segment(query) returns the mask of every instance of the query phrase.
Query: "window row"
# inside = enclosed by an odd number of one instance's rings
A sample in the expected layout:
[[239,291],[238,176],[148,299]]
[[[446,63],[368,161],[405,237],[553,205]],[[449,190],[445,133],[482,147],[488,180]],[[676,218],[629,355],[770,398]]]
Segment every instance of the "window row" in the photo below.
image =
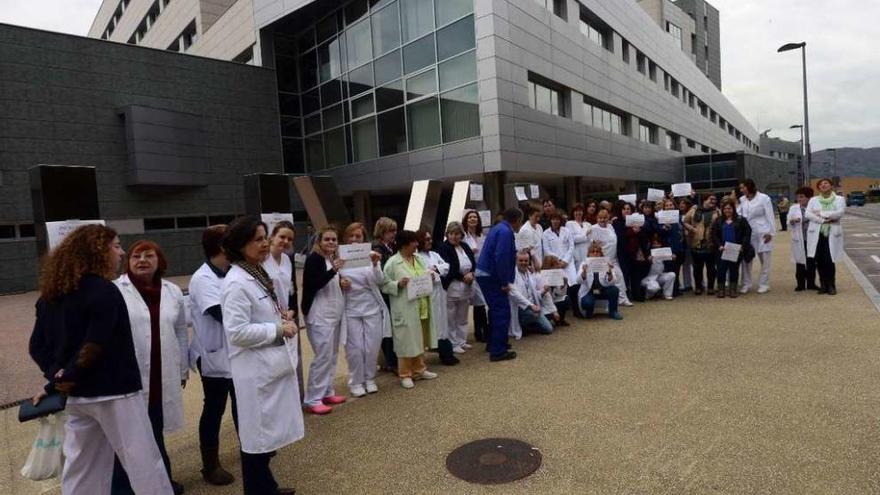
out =
[[139,24],[137,28],[128,41],[129,44],[139,44],[147,33],[154,25],[158,18],[172,0],[155,0],[148,10],[144,17]]
[[107,26],[101,36],[102,39],[108,39],[112,34],[117,26],[130,2],[130,0],[120,0],[113,14],[108,22]]
[[[194,18],[181,33],[169,46],[167,50],[171,51],[184,52],[192,46],[198,38],[196,23]],[[252,50],[251,49],[251,55],[248,59],[252,59]],[[240,57],[244,55],[244,53],[238,56]]]
[[[543,7],[548,10],[552,11],[556,16],[562,18],[563,20],[567,20],[567,0],[534,0],[537,4]],[[444,1],[442,0],[436,0],[439,1]]]

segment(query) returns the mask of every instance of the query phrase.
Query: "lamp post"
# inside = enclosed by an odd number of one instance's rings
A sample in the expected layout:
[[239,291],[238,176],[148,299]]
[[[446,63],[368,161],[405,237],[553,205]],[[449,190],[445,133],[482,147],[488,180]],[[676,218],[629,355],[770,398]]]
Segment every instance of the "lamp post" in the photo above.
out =
[[795,124],[790,126],[790,129],[794,129],[796,128],[800,129],[800,133],[801,137],[800,142],[802,155],[799,161],[799,168],[802,169],[798,171],[799,175],[799,180],[801,183],[801,185],[810,186],[809,180],[803,172],[804,154],[804,126],[800,124]]
[[788,43],[780,47],[777,51],[779,53],[799,49],[801,49],[802,53],[803,86],[804,100],[804,117],[803,132],[805,160],[805,173],[806,183],[810,185],[811,175],[811,152],[809,130],[808,103],[807,90],[806,59],[806,42]]

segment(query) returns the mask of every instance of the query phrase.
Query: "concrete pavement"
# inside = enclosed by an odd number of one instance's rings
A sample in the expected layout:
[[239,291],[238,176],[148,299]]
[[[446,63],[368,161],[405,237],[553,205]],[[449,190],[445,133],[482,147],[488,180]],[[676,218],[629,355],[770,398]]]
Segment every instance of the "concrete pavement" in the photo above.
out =
[[[795,292],[787,234],[781,234],[773,260],[772,291],[765,295],[750,294],[735,300],[689,295],[670,302],[656,301],[625,309],[622,323],[603,318],[579,322],[550,336],[529,337],[513,345],[521,356],[514,361],[491,365],[481,352],[469,351],[458,367],[431,366],[441,377],[404,391],[389,374],[381,374],[379,394],[351,401],[325,417],[307,417],[307,438],[279,452],[272,465],[279,480],[297,487],[298,493],[597,493],[730,493],[854,494],[880,492],[880,434],[877,427],[880,405],[880,318],[845,266],[838,265],[838,297]],[[545,463],[533,476],[516,483],[492,487],[472,486],[446,473],[444,457],[461,443],[493,436],[510,436],[539,447]],[[196,377],[186,390],[187,426],[184,432],[167,437],[176,477],[191,494],[241,494],[240,483],[224,488],[209,487],[200,480],[196,426],[202,393]],[[19,425],[9,410],[2,415],[0,493],[59,493],[56,482],[30,483],[17,476],[35,432],[33,425]],[[222,461],[240,478],[234,431],[228,418],[224,425]],[[344,391],[341,375],[336,385]]]

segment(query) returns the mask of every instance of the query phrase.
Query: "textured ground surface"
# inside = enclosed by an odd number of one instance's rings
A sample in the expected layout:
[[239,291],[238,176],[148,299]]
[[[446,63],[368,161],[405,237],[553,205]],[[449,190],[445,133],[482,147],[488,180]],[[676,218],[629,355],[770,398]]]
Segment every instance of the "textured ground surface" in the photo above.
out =
[[[626,309],[622,323],[603,319],[578,323],[551,336],[529,338],[515,344],[519,360],[491,365],[481,353],[470,351],[456,368],[433,367],[441,376],[433,382],[418,382],[414,390],[402,390],[388,373],[381,376],[379,394],[347,403],[328,417],[308,417],[306,439],[281,451],[272,464],[278,478],[304,493],[670,493],[754,493],[831,494],[880,493],[878,417],[880,413],[880,317],[845,266],[839,265],[838,297],[793,293],[793,268],[788,262],[787,237],[782,237],[775,255],[771,294],[750,295],[733,300],[686,296],[671,302],[654,302]],[[461,482],[445,472],[445,455],[465,442],[492,436],[518,437],[540,448],[545,464],[532,477],[509,485],[482,487]],[[196,380],[186,390],[188,424],[185,432],[168,437],[176,478],[193,494],[241,494],[239,483],[226,488],[210,488],[200,480],[196,427],[201,391]],[[8,411],[0,423],[0,493],[60,493],[56,482],[36,483],[22,481],[17,472],[26,457],[35,429],[18,425]],[[224,425],[223,462],[239,477],[234,431],[229,420]]]

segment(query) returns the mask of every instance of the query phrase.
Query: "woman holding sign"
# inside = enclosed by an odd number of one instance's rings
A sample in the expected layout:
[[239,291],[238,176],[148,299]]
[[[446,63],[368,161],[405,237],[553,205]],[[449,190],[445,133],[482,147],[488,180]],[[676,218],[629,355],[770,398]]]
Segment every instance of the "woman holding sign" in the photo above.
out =
[[722,215],[712,224],[712,236],[714,245],[718,246],[717,269],[717,279],[718,283],[717,298],[725,298],[725,284],[726,286],[726,295],[732,298],[737,298],[737,285],[741,260],[753,260],[754,254],[751,242],[752,236],[752,231],[748,221],[738,215],[733,201],[725,200],[722,205]]
[[332,413],[332,406],[344,403],[347,398],[335,394],[333,385],[345,308],[343,290],[351,289],[351,281],[343,282],[338,273],[344,265],[344,260],[338,258],[337,253],[338,238],[335,228],[327,226],[320,229],[312,253],[307,257],[303,270],[303,290],[302,309],[305,316],[308,339],[314,351],[314,358],[310,366],[307,387],[304,400],[305,410],[310,413],[320,415]]
[[562,269],[568,284],[567,294],[570,300],[576,300],[579,287],[577,280],[577,266],[574,260],[575,241],[571,233],[563,224],[563,219],[561,214],[557,212],[550,215],[550,226],[543,234],[544,253],[545,257],[550,256],[556,257],[558,264],[557,268]]
[[431,296],[434,276],[418,255],[418,240],[415,232],[405,230],[398,232],[397,241],[398,252],[387,261],[384,269],[385,281],[381,290],[389,296],[391,306],[392,332],[395,350],[398,357],[398,374],[403,388],[409,389],[414,387],[414,380],[437,378],[437,374],[427,370],[424,358],[425,348],[437,346],[436,335],[432,332]]
[[[474,255],[474,257],[478,259],[485,239],[483,233],[483,227],[481,219],[478,213],[474,210],[467,210],[462,221],[465,231],[464,241],[468,244]],[[486,301],[478,285],[474,285],[473,296],[471,302],[473,306],[473,315],[475,331],[475,337],[477,341],[488,341],[489,326],[486,305]]]
[[[591,243],[597,243],[608,258],[610,263],[614,266],[614,283],[618,290],[619,304],[625,306],[634,306],[627,295],[626,282],[618,265],[617,252],[617,248],[619,240],[614,229],[609,222],[610,213],[604,209],[599,211],[597,218],[597,224],[592,227],[590,239]],[[641,277],[631,289],[635,292]]]

